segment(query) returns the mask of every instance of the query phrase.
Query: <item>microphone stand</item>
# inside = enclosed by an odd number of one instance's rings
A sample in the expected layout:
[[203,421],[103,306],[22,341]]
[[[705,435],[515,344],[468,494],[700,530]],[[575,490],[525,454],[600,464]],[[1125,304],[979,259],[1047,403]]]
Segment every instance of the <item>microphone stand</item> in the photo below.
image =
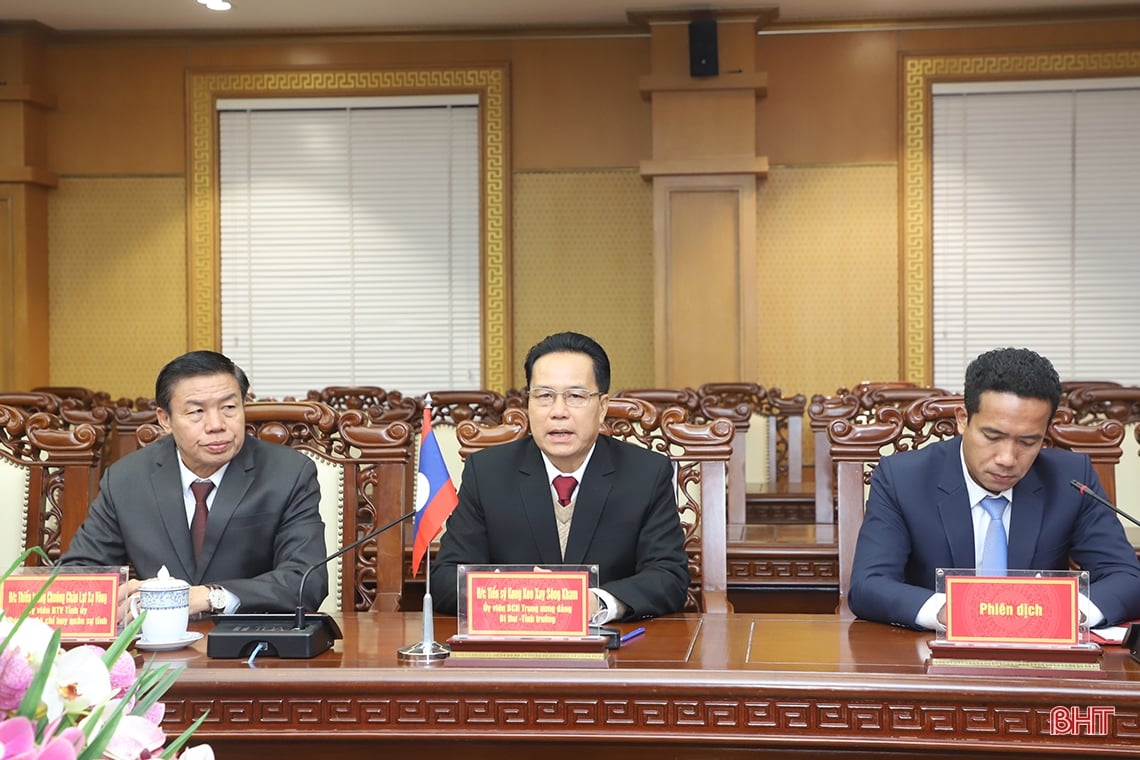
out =
[[399,659],[410,664],[430,665],[438,662],[450,656],[450,648],[434,640],[433,604],[430,588],[430,564],[431,552],[430,545],[425,553],[425,594],[423,599],[422,614],[423,618],[422,625],[423,637],[421,641],[408,645],[397,650]]

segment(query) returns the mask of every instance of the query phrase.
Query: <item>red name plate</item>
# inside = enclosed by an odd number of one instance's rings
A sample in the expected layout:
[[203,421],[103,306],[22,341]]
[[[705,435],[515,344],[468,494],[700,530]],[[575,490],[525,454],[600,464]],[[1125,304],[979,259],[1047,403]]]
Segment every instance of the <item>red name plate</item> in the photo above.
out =
[[585,572],[511,572],[469,571],[466,576],[468,608],[467,635],[520,636],[584,636],[588,634],[588,590],[589,574]]
[[60,631],[65,639],[110,639],[116,636],[117,600],[119,581],[119,574],[69,574],[52,576],[39,574],[21,575],[13,574],[0,584],[0,600],[5,616],[18,618],[31,602],[36,593],[47,583],[47,588],[29,615]]
[[945,580],[946,602],[947,641],[1024,644],[1078,645],[1078,586],[1076,577],[1003,577],[947,576]]

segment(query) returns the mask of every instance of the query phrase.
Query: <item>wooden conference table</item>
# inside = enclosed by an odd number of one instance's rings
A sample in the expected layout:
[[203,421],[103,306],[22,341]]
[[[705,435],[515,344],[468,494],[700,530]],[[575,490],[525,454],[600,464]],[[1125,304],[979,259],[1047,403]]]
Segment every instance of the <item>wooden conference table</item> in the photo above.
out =
[[[395,650],[422,638],[419,613],[344,615],[344,641],[312,661],[259,658],[251,668],[244,660],[207,659],[205,638],[188,649],[146,656],[187,665],[165,699],[167,736],[174,736],[207,709],[210,713],[193,743],[210,742],[219,758],[383,757],[388,758],[596,758],[815,757],[871,757],[978,758],[1140,754],[1140,666],[1122,647],[1107,647],[1099,678],[1008,677],[924,674],[929,634],[825,615],[685,615],[645,622],[647,633],[622,646],[612,668],[403,666]],[[1055,707],[1112,707],[1106,735],[1050,736],[1050,710]],[[436,617],[436,639],[443,642],[454,630],[453,618]]]

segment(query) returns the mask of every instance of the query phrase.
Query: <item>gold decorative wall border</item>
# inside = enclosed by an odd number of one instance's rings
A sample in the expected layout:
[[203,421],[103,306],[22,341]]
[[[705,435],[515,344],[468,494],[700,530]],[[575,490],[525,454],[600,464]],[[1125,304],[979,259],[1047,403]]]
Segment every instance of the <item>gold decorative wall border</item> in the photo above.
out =
[[[509,153],[507,108],[508,80],[506,67],[490,67],[375,70],[198,71],[187,72],[188,156],[189,180],[187,194],[187,294],[188,342],[190,350],[220,347],[219,274],[220,237],[218,219],[218,125],[215,100],[226,97],[297,97],[475,93],[480,99],[482,198],[481,258],[482,262],[482,362],[483,388],[506,391],[512,379]],[[441,301],[449,294],[440,292]]]
[[930,121],[931,87],[935,82],[1072,78],[1140,75],[1140,51],[1091,51],[1085,52],[1035,53],[946,56],[905,56],[902,60],[902,135],[900,241],[900,377],[926,385],[933,383],[932,342],[932,228],[931,125]]

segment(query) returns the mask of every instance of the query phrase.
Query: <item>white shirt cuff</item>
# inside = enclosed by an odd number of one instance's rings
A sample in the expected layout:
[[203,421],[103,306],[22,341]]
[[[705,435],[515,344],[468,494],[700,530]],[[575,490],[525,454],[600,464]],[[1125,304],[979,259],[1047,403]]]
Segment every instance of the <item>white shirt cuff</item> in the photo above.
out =
[[1087,597],[1081,594],[1078,600],[1078,608],[1085,616],[1085,621],[1089,628],[1095,628],[1104,623],[1106,619],[1104,615],[1094,603]]
[[935,593],[925,602],[918,612],[915,619],[915,623],[918,627],[929,630],[940,630],[945,627],[938,622],[937,616],[945,604],[946,596],[944,593]]
[[600,588],[591,588],[590,590],[599,600],[598,610],[590,621],[590,625],[600,625],[623,617],[626,611],[626,606],[610,593]]

